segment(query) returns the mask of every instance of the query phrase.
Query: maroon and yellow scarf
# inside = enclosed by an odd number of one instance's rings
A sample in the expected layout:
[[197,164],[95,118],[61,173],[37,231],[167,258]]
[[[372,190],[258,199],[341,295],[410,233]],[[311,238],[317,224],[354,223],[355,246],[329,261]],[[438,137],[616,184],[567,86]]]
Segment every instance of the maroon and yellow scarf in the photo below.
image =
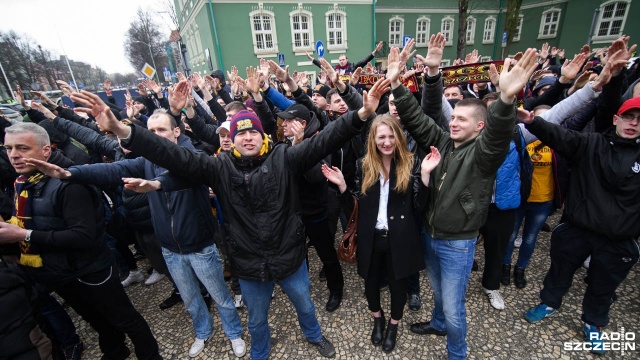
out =
[[[38,172],[30,176],[20,175],[14,183],[15,193],[14,203],[15,201],[14,216],[7,222],[18,226],[24,229],[33,229],[34,225],[33,220],[33,198],[31,194],[32,189],[46,176],[42,173]],[[19,242],[21,254],[20,263],[25,266],[36,267],[43,267],[43,262],[41,256],[33,251],[31,244],[23,240]]]

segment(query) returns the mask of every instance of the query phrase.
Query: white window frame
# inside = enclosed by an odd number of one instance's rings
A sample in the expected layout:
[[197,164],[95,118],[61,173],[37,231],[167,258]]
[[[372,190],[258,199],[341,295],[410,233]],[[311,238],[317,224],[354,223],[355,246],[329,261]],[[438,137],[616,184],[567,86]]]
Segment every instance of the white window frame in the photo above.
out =
[[[417,19],[416,26],[416,47],[427,47],[428,45],[430,34],[430,18],[426,16],[422,16]],[[421,22],[426,22],[424,31],[420,27]],[[424,41],[420,41],[421,35],[424,35]]]
[[446,67],[450,66],[451,62],[451,60],[449,59],[441,59],[440,66],[439,66],[440,68],[445,67]]
[[516,34],[514,34],[512,41],[515,42],[521,41],[520,40],[521,34],[523,26],[523,19],[524,15],[520,14],[519,17],[518,24],[516,28]]
[[[444,16],[441,22],[441,32],[445,37],[446,41],[445,46],[449,46],[453,45],[453,32],[455,24],[455,20],[453,16],[452,16],[446,15],[448,16]],[[446,22],[450,22],[450,27],[446,32],[444,28]]]
[[[631,4],[631,0],[613,0],[605,2],[601,5],[598,17],[598,21],[592,39],[594,42],[597,41],[606,42],[615,40],[620,37],[623,33],[624,28]],[[625,3],[626,7],[625,12],[623,16],[615,16],[615,11],[610,18],[604,18],[604,9],[608,6],[614,4],[614,9],[612,10],[616,10],[619,3]],[[611,24],[615,21],[620,21],[621,21],[620,31],[616,34],[610,34]],[[598,35],[601,26],[604,22],[608,22],[610,26],[607,35]]]
[[[495,34],[497,22],[497,20],[495,16],[490,16],[485,19],[484,23],[483,32],[483,38],[482,43],[485,44],[491,44],[494,42],[495,38]],[[490,24],[491,24],[489,30],[488,27],[489,23]]]
[[466,45],[473,45],[475,40],[475,32],[477,19],[473,16],[468,16],[467,19],[467,27],[466,31],[465,36]]
[[[557,36],[559,28],[562,10],[559,8],[550,8],[542,13],[539,30],[538,39],[545,39],[554,38]],[[547,15],[551,14],[556,13],[558,14],[556,22],[552,20],[548,22],[546,20]],[[548,25],[551,30],[551,25],[555,25],[555,29],[552,33],[549,29],[549,34],[544,34],[544,28]]]
[[[347,40],[347,15],[345,11],[339,9],[337,3],[332,7],[333,8],[325,13],[326,27],[326,46],[327,50],[334,51],[344,51],[348,49]],[[332,31],[336,33],[342,33],[342,44],[332,44],[330,40],[331,38],[330,34]],[[337,15],[342,17],[341,24],[340,28],[335,26],[335,19],[334,22],[334,26],[330,27],[330,15]]]
[[479,62],[486,62],[491,61],[491,56],[481,56],[479,60]]
[[[289,14],[291,31],[292,47],[293,51],[298,55],[298,53],[302,54],[306,51],[314,52],[315,45],[313,29],[313,14],[306,10],[300,9],[292,10]],[[297,31],[294,27],[295,24],[294,17],[298,16],[300,21],[300,26],[302,26],[302,17],[305,16],[307,17],[307,28],[308,29],[304,30],[300,27]],[[296,42],[295,38],[296,34],[300,35],[301,46],[296,46]],[[309,43],[306,47],[304,44],[304,34],[308,34]]]
[[[404,19],[399,16],[394,16],[389,19],[389,47],[402,47],[403,38],[404,34]],[[394,38],[397,39],[397,42],[394,41]],[[397,25],[397,30],[396,28]]]
[[[275,15],[273,12],[260,8],[260,9],[250,12],[249,15],[254,51],[255,55],[277,55],[279,51],[278,50],[277,33],[276,28]],[[254,16],[261,16],[262,26],[264,29],[264,23],[265,19],[263,18],[265,15],[270,23],[270,30],[255,30],[254,21]],[[263,49],[258,48],[257,35],[264,35],[263,40],[265,48]],[[266,48],[266,35],[271,35],[272,47],[270,48]]]

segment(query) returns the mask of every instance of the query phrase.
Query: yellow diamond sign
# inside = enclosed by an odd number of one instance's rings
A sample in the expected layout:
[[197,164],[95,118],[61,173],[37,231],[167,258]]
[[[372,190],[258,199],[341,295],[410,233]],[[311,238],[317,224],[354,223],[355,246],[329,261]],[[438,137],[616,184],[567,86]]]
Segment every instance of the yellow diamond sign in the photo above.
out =
[[154,74],[155,76],[156,71],[154,68],[147,63],[146,62],[141,71],[143,74],[149,78],[153,78]]

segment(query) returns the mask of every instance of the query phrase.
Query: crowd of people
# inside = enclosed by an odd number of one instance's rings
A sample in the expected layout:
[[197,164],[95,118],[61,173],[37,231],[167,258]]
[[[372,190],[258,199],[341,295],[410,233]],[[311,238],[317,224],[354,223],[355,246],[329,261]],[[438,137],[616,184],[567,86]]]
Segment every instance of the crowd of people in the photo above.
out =
[[[161,350],[148,324],[131,302],[123,288],[144,281],[148,286],[167,277],[175,289],[159,306],[162,310],[183,303],[192,321],[195,337],[187,355],[197,357],[215,332],[209,304],[214,303],[235,356],[268,359],[271,348],[268,315],[276,284],[284,291],[295,309],[303,337],[325,357],[335,357],[336,347],[323,333],[310,292],[308,253],[312,246],[323,264],[320,274],[328,289],[324,311],[335,312],[343,303],[344,276],[334,243],[353,211],[357,212],[357,274],[362,277],[371,321],[371,344],[390,354],[396,346],[405,304],[414,311],[431,308],[430,320],[409,325],[412,333],[445,337],[449,360],[468,357],[466,299],[470,275],[478,260],[484,264],[481,284],[491,306],[500,311],[506,306],[499,287],[527,288],[526,270],[547,217],[555,210],[563,213],[551,236],[550,264],[538,302],[522,315],[533,324],[557,312],[579,266],[588,267],[581,321],[592,352],[603,353],[602,329],[607,325],[616,290],[638,260],[640,228],[640,66],[630,60],[636,47],[624,36],[603,50],[584,47],[571,59],[564,59],[564,51],[545,44],[540,51],[531,48],[504,60],[501,71],[491,63],[487,81],[445,87],[440,67],[446,38],[439,33],[430,37],[426,56],[414,53],[414,40],[389,52],[385,75],[366,91],[355,88],[361,75],[381,72],[369,63],[383,45],[354,65],[342,54],[337,67],[308,55],[321,70],[315,85],[306,75],[263,59],[242,78],[235,67],[225,75],[220,69],[207,76],[179,74],[179,83],[164,88],[152,80],[143,80],[135,98],[127,90],[125,108],[116,105],[107,81],[105,97],[59,85],[76,107],[59,106],[41,92],[31,92],[42,101],[27,103],[20,87],[15,95],[25,109],[25,121],[13,123],[1,115],[0,269],[1,353],[6,358],[43,359],[80,359],[84,346],[59,298],[74,309],[97,332],[104,359],[125,359],[131,354],[124,337],[129,336],[138,359],[160,359]],[[435,301],[427,306],[421,302],[419,276],[424,269]],[[147,257],[153,270],[148,280],[136,264],[133,246]],[[247,307],[250,347],[245,343],[238,308]],[[414,93],[402,81],[415,75],[422,86]],[[379,297],[388,285],[391,309],[383,309]],[[476,50],[456,65],[478,63]],[[480,236],[485,260],[473,259]]]

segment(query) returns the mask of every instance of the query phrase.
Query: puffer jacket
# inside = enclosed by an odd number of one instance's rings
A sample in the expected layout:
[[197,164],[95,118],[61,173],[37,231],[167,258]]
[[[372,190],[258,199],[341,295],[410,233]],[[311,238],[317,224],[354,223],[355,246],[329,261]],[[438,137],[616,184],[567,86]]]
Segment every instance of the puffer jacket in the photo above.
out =
[[436,122],[425,114],[411,92],[402,85],[393,90],[396,105],[402,124],[412,135],[424,152],[430,152],[429,146],[436,146],[442,155],[442,160],[431,174],[429,203],[426,215],[426,229],[434,238],[451,240],[475,238],[478,234],[480,227],[485,223],[494,183],[496,172],[508,152],[515,125],[515,104],[508,105],[497,99],[489,109],[485,128],[479,136],[456,147],[450,137]]
[[[232,270],[239,278],[261,281],[277,281],[285,278],[299,269],[307,254],[304,227],[300,214],[299,177],[330,153],[334,151],[360,131],[363,123],[354,111],[345,115],[314,136],[295,146],[280,144],[274,146],[262,156],[249,158],[239,157],[233,154],[221,153],[216,157],[210,157],[184,149],[139,127],[133,127],[130,138],[122,142],[123,146],[145,157],[174,174],[179,174],[195,182],[209,185],[218,196],[229,232],[227,239]],[[162,184],[163,191],[176,191],[168,185]]]
[[496,174],[494,201],[498,209],[503,210],[515,209],[519,207],[521,199],[520,192],[520,161],[518,152],[514,142],[511,141],[508,153],[505,160],[498,170]]

